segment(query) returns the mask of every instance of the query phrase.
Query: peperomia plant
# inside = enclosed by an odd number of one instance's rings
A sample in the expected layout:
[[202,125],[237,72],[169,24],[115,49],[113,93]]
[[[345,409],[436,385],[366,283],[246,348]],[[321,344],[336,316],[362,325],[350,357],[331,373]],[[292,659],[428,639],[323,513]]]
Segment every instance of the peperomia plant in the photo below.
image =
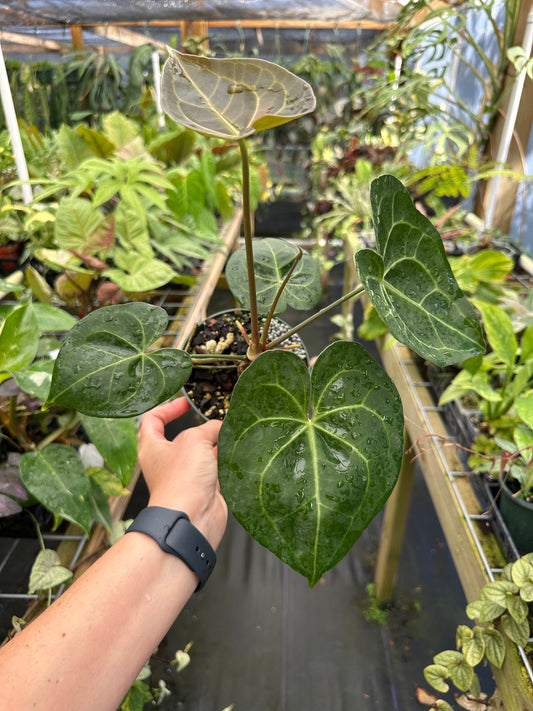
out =
[[[487,662],[500,670],[507,655],[515,652],[515,646],[526,648],[530,635],[529,612],[528,606],[533,600],[533,554],[528,554],[503,568],[501,579],[489,582],[483,586],[478,599],[470,603],[466,609],[467,617],[477,622],[474,626],[458,625],[456,633],[457,650],[446,650],[434,656],[433,663],[424,669],[425,678],[433,688],[442,693],[449,692],[450,682],[463,693],[456,701],[464,708],[496,708],[481,694],[480,683],[474,669],[482,662]],[[438,698],[432,707],[441,711],[453,711],[452,707],[446,700]]]
[[[197,131],[239,143],[243,168],[244,247],[227,266],[240,298],[249,307],[252,324],[247,355],[240,356],[242,368],[218,442],[220,486],[234,515],[257,540],[306,577],[312,586],[345,555],[389,496],[397,480],[403,448],[403,414],[400,398],[390,378],[360,345],[350,342],[333,342],[318,358],[310,371],[297,355],[280,347],[282,337],[269,342],[260,332],[258,311],[276,313],[287,295],[316,294],[310,258],[282,240],[253,241],[248,193],[247,137],[312,111],[316,102],[308,84],[279,66],[259,59],[213,59],[185,55],[171,50],[162,78],[163,106],[172,118]],[[393,335],[422,356],[444,366],[483,352],[484,346],[479,320],[452,275],[438,231],[416,209],[404,185],[386,174],[372,182],[371,197],[377,248],[361,250],[355,257],[361,284],[342,299],[358,298],[365,290]],[[96,417],[136,416],[175,395],[187,380],[196,355],[171,349],[150,350],[151,345],[165,329],[168,315],[161,309],[141,302],[104,308],[85,317],[70,332],[56,360],[48,404],[61,403]],[[309,323],[309,319],[285,334],[285,338]],[[337,304],[332,304],[312,318],[317,318]],[[277,288],[264,288],[271,281]]]

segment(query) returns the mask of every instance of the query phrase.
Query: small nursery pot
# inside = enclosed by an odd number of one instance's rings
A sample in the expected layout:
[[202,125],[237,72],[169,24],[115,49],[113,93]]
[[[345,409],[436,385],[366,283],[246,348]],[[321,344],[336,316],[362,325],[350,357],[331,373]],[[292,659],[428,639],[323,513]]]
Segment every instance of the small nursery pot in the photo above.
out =
[[15,242],[0,246],[0,276],[7,276],[17,269],[20,256],[22,252],[22,243],[18,242]]
[[[244,361],[223,360],[214,364],[195,366],[188,381],[184,387],[185,395],[196,412],[204,419],[224,419],[234,387],[243,368]],[[237,309],[218,312],[197,325],[189,341],[188,350],[191,355],[202,353],[211,353],[218,355],[245,355],[249,346],[244,334],[250,334],[249,311]],[[291,345],[293,351],[308,363],[310,358],[302,340],[297,334],[286,340],[283,345]],[[276,316],[271,322],[269,333],[271,340],[288,331],[291,327]],[[265,320],[260,319],[260,329]]]
[[518,551],[522,555],[533,552],[533,504],[513,494],[506,482],[500,479],[501,493],[499,507],[504,521]]

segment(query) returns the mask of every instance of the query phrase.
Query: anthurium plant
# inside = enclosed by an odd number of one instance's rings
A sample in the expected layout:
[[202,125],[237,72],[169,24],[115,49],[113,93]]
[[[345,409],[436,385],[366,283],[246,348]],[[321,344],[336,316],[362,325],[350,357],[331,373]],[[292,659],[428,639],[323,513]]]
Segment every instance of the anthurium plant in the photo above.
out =
[[[253,239],[248,194],[247,138],[261,130],[279,125],[312,111],[316,102],[308,84],[280,66],[258,59],[213,59],[186,55],[172,50],[162,73],[163,109],[176,121],[201,133],[239,143],[243,172],[244,248],[228,263],[229,280],[235,282],[239,299],[249,308],[252,322],[247,355],[240,356],[242,368],[218,441],[219,481],[230,508],[242,525],[260,542],[314,584],[344,556],[390,495],[398,476],[403,449],[403,415],[400,397],[391,379],[358,343],[337,342],[324,349],[310,370],[296,354],[282,348],[282,338],[270,341],[260,333],[258,312],[277,313],[285,301],[303,294],[316,295],[310,258],[285,242],[271,240],[265,245]],[[398,180],[385,174],[371,184],[371,199],[377,248],[360,250],[355,257],[361,285],[342,299],[357,298],[365,291],[396,338],[439,365],[454,363],[484,351],[480,322],[452,275],[439,234],[428,220],[416,210],[407,190]],[[150,346],[166,328],[167,316],[163,310],[142,302],[103,308],[85,317],[70,331],[56,361],[48,404],[61,403],[96,417],[132,417],[177,394],[187,380],[196,356],[173,349],[150,350]],[[310,323],[309,318],[284,337]],[[335,303],[315,315],[320,318]]]

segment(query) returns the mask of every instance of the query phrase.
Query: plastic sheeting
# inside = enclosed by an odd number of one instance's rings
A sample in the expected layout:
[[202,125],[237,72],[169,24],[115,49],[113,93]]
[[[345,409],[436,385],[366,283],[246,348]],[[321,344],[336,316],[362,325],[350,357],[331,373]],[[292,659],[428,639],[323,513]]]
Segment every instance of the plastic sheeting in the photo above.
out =
[[251,20],[258,19],[341,21],[373,20],[388,22],[394,18],[403,4],[397,0],[288,0],[169,0],[14,0],[4,3],[0,2],[0,25],[4,27],[25,24],[36,25],[50,23],[64,24],[114,22],[124,23],[135,22],[195,20]]

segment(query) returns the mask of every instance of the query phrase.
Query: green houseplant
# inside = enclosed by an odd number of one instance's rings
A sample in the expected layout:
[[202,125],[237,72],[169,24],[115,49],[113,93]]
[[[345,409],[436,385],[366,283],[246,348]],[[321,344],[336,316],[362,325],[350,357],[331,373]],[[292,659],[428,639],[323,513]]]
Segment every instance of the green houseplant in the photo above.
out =
[[[106,496],[125,494],[124,487],[132,476],[136,457],[136,426],[134,420],[115,420],[95,419],[81,415],[75,409],[58,406],[43,411],[42,404],[48,395],[55,354],[60,345],[58,335],[69,331],[77,320],[64,311],[52,305],[23,301],[17,304],[0,304],[0,420],[2,427],[0,446],[0,518],[9,517],[36,503],[43,505],[55,518],[56,527],[63,518],[76,524],[89,533],[92,521],[96,520],[109,529],[112,525]],[[85,465],[76,448],[88,441],[100,452],[100,461]]]
[[[518,560],[505,566],[500,579],[485,584],[480,592],[479,598],[468,605],[466,611],[469,618],[477,622],[474,626],[458,625],[456,633],[457,650],[445,650],[435,656],[432,664],[423,669],[428,683],[440,693],[449,692],[450,682],[463,693],[455,700],[464,709],[495,709],[500,707],[491,704],[491,700],[481,694],[480,684],[474,668],[480,664],[488,662],[500,670],[507,655],[516,653],[516,646],[526,648],[530,634],[529,611],[528,605],[533,601],[533,554],[527,554]],[[442,711],[453,711],[450,703],[441,697],[432,701],[432,708]]]
[[[403,414],[399,396],[390,378],[360,345],[350,342],[334,342],[317,359],[310,372],[297,355],[281,348],[277,338],[269,343],[259,332],[258,305],[264,303],[256,287],[258,275],[274,283],[267,312],[274,313],[287,283],[307,282],[306,259],[296,254],[280,268],[277,255],[286,251],[286,242],[275,243],[269,258],[255,259],[248,191],[247,137],[312,111],[315,104],[310,85],[273,63],[254,59],[210,59],[171,51],[163,72],[163,105],[172,118],[195,130],[238,143],[243,158],[244,254],[236,257],[240,281],[249,285],[242,299],[250,310],[252,324],[247,355],[239,356],[243,371],[237,383],[218,443],[219,472],[222,490],[234,515],[254,537],[314,584],[344,556],[388,497],[396,482],[403,450]],[[483,351],[484,346],[479,320],[453,278],[438,232],[415,208],[407,191],[397,179],[385,175],[372,182],[371,195],[377,247],[359,251],[355,260],[362,284],[343,299],[356,298],[366,291],[393,334],[424,357],[443,365],[463,360]],[[187,352],[170,349],[151,351],[150,346],[165,328],[167,313],[146,303],[109,306],[83,318],[69,334],[57,358],[48,403],[73,404],[90,416],[121,417],[140,414],[177,393],[189,376],[193,359]]]

